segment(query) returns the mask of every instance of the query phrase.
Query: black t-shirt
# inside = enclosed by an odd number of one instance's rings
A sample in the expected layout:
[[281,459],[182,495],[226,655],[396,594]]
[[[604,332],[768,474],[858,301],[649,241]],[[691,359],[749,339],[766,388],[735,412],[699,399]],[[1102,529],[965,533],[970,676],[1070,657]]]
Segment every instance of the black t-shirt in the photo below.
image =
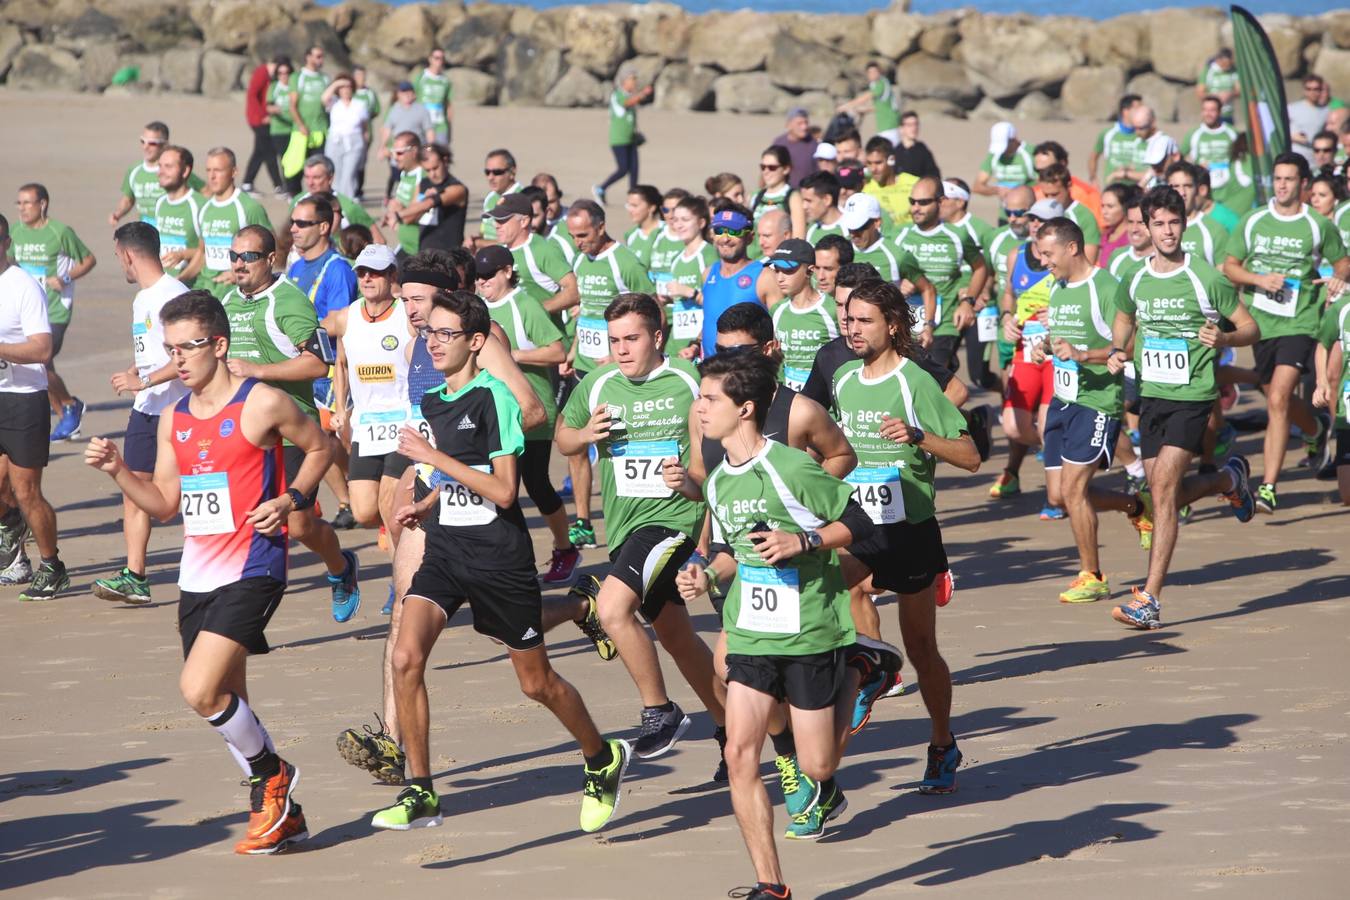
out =
[[[533,551],[526,523],[518,502],[507,508],[498,507],[437,469],[430,474],[430,485],[441,488],[440,506],[424,520],[429,552],[449,553],[459,566],[482,570],[534,569]],[[495,458],[523,453],[524,446],[519,405],[505,385],[484,370],[456,394],[443,387],[426,392],[421,401],[421,411],[432,429],[438,449],[462,463],[488,472]]]
[[[841,335],[821,346],[817,351],[809,377],[802,389],[801,394],[815,401],[833,414],[836,410],[833,384],[835,374],[842,365],[858,358],[852,349],[846,336]],[[917,342],[910,358],[937,381],[940,388],[944,389],[954,376],[954,371],[938,365],[933,361],[926,351],[918,347]]]
[[897,146],[894,151],[895,170],[921,177],[930,177],[941,178],[940,171],[932,154],[928,147],[922,141],[916,141],[913,147]]
[[450,186],[463,184],[448,172],[446,178],[438,183],[424,177],[419,184],[419,196],[429,191],[435,192],[438,204],[431,209],[436,224],[421,226],[419,248],[426,249],[451,250],[460,246],[463,241],[468,202],[467,193],[464,204],[456,206],[442,206],[439,201],[440,193]]

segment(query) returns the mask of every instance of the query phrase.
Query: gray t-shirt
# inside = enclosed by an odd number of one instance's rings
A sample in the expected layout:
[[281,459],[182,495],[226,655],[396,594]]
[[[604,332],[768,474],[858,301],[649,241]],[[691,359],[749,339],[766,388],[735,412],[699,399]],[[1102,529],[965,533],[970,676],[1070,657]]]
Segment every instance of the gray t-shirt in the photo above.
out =
[[1293,149],[1312,161],[1312,156],[1310,143],[1316,134],[1325,128],[1330,106],[1315,106],[1305,99],[1291,104],[1287,107],[1289,115],[1291,139],[1293,134],[1302,133],[1309,143],[1294,143]]
[[385,124],[390,130],[391,141],[401,132],[410,131],[418,135],[419,139],[425,141],[427,132],[432,129],[432,125],[429,114],[425,106],[415,102],[407,107],[397,102],[391,106],[385,118]]

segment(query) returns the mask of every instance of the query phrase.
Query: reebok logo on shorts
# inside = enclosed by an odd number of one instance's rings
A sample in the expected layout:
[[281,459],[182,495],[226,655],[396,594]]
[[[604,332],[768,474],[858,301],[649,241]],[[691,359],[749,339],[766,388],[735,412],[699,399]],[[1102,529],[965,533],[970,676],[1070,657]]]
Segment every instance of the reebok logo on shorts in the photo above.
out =
[[466,413],[461,419],[457,426],[457,430],[474,430],[476,427]]

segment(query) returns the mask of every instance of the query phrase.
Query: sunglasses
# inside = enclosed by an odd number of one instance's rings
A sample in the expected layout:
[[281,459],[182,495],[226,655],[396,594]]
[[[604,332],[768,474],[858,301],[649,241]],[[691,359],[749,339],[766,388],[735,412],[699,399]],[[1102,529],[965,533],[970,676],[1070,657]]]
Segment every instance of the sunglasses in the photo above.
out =
[[717,353],[732,353],[748,351],[758,351],[762,349],[762,345],[755,343],[728,345],[717,343],[715,349]]
[[502,176],[508,174],[511,170],[507,168],[486,168],[483,170],[485,176]]
[[166,354],[171,356],[177,353],[181,355],[185,355],[193,351],[206,347],[212,342],[224,336],[210,336],[212,337],[199,338],[174,344],[165,343],[162,345]]
[[917,198],[911,197],[910,202],[911,206],[925,206],[937,203],[937,198]]
[[664,215],[668,215],[672,213],[675,207],[665,206],[660,206],[660,212]]
[[413,151],[416,148],[410,147],[396,147],[391,151],[396,155],[402,155]]
[[241,261],[247,264],[254,263],[265,258],[268,255],[260,251],[248,251],[238,252],[231,250],[228,253],[228,257],[231,262],[237,262]]
[[143,146],[161,146],[166,142],[162,140],[146,140],[142,138],[139,143]]
[[784,168],[781,164],[765,164],[761,163],[759,168],[763,171],[776,171]]
[[316,220],[292,219],[292,225],[297,228],[306,229],[322,224]]
[[1005,207],[1004,212],[1006,216],[1014,218],[1027,216],[1030,208],[1013,209]]
[[504,268],[500,269],[492,269],[486,270],[480,269],[477,271],[475,276],[477,281],[482,282],[489,281],[502,271],[504,271]]
[[355,274],[358,279],[378,277],[388,277],[393,270],[376,270],[365,267],[359,267],[355,269]]
[[1315,146],[1312,148],[1314,153],[1324,153],[1328,154],[1335,152],[1335,146],[1327,146],[1319,147]]
[[713,226],[712,231],[713,235],[718,236],[726,235],[736,237],[746,237],[749,233],[749,228],[734,229],[727,226]]
[[456,337],[468,333],[464,330],[442,329],[434,329],[427,326],[424,326],[418,329],[418,335],[425,340],[429,341],[433,335],[441,344],[447,344]]

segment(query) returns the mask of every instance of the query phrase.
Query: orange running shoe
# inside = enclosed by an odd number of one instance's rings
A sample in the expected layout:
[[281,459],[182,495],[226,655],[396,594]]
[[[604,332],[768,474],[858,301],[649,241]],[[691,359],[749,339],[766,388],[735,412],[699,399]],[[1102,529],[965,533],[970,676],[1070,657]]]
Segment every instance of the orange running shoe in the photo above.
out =
[[235,852],[242,855],[271,855],[281,851],[291,844],[308,839],[309,835],[302,809],[298,802],[292,802],[290,811],[279,828],[260,838],[245,837],[235,845]]
[[935,602],[938,607],[945,607],[950,602],[954,595],[954,577],[949,569],[938,575],[935,581]]
[[255,841],[266,837],[281,828],[291,810],[291,795],[299,779],[299,769],[281,759],[278,773],[266,779],[257,776],[250,778],[250,803],[251,809],[246,840]]

